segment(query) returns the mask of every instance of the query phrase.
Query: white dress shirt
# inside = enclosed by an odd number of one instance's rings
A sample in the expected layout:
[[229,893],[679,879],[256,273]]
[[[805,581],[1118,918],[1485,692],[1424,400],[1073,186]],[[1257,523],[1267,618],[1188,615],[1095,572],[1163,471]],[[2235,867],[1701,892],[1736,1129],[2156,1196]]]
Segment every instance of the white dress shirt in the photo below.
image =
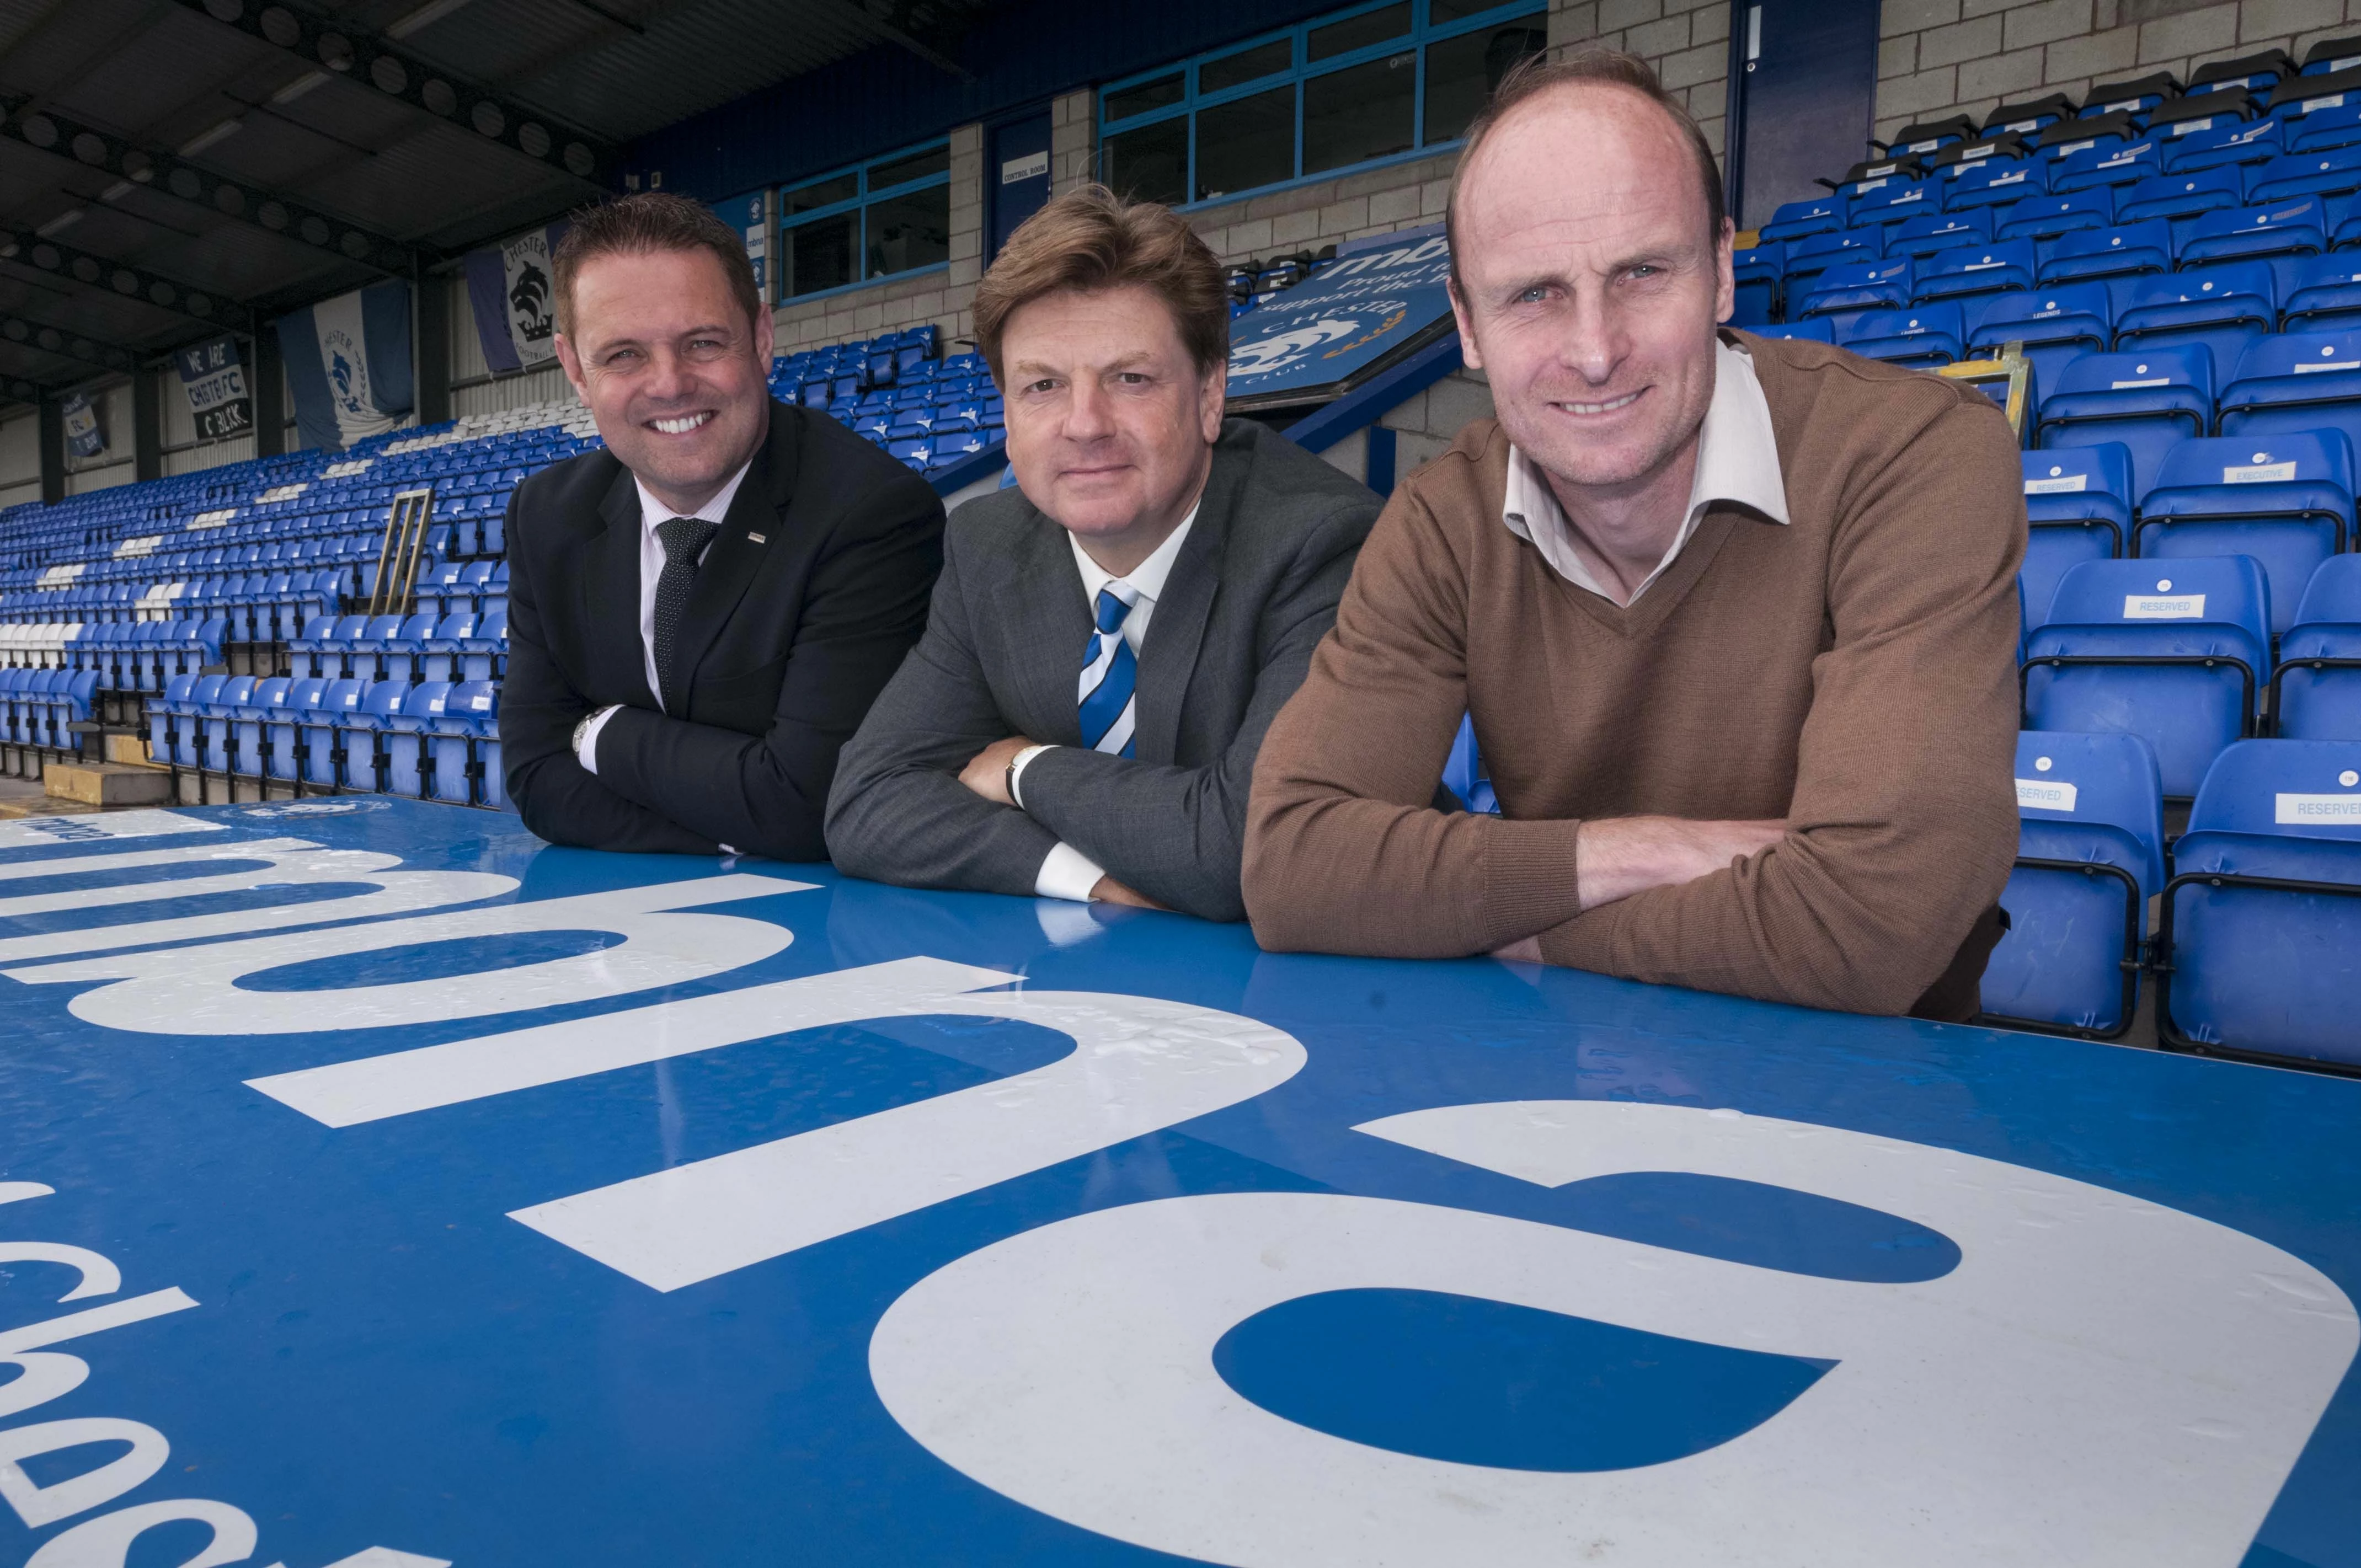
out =
[[[681,516],[720,524],[751,467],[751,457],[703,507],[688,514],[676,513],[655,497],[634,477],[641,510],[642,526],[639,568],[639,630],[643,651],[645,677],[659,711],[663,711],[663,696],[656,658],[654,621],[657,582],[667,562],[658,530],[663,523]],[[585,733],[577,756],[585,770],[596,775],[595,747],[599,733],[619,705],[611,706],[594,717]]]
[[1696,531],[1709,505],[1717,501],[1739,502],[1782,526],[1787,524],[1784,477],[1768,406],[1747,353],[1718,340],[1714,391],[1701,428],[1688,510],[1677,533],[1655,567],[1624,601],[1598,582],[1574,549],[1572,529],[1540,468],[1512,444],[1503,507],[1503,524],[1532,543],[1554,571],[1578,587],[1621,604],[1635,602],[1669,568]]
[[[1170,574],[1192,527],[1199,508],[1193,506],[1176,529],[1140,565],[1120,579],[1103,570],[1071,532],[1068,539],[1079,571],[1086,605],[1094,618],[1097,597],[1111,583],[1123,582],[1137,594],[1120,631],[1137,659],[1158,599],[1163,595]],[[1052,847],[1037,875],[1036,896],[1087,902],[1104,871],[1082,853],[1062,840]],[[1015,760],[1010,783],[1016,803],[1022,808],[1022,777],[1030,762],[1052,746],[1038,745],[1027,748]],[[1079,674],[1081,650],[1075,650]]]

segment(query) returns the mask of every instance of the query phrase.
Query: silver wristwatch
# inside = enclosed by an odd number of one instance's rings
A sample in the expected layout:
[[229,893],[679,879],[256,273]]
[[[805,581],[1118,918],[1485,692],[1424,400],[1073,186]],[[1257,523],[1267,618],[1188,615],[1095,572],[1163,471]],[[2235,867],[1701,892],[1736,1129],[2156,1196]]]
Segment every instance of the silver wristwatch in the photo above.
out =
[[573,753],[579,759],[587,733],[602,708],[587,715],[578,721],[573,731],[571,744]]

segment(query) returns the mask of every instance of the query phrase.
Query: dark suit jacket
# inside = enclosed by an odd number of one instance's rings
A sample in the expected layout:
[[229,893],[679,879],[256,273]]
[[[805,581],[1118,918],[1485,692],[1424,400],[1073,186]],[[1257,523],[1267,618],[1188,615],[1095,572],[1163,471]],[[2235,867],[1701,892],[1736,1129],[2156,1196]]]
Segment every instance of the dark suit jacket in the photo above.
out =
[[[715,853],[719,845],[794,861],[824,859],[822,815],[840,749],[923,628],[928,597],[939,569],[943,507],[925,481],[828,418],[774,402],[767,435],[704,558],[678,635],[688,674],[684,713],[666,716],[647,685],[639,621],[641,513],[632,475],[603,448],[552,466],[519,486],[509,507],[510,656],[499,717],[509,793],[529,828],[549,841],[613,850]],[[595,776],[572,755],[571,731],[587,712],[623,703],[598,737]]]
[[[1239,883],[1245,816],[1254,760],[1269,722],[1304,678],[1313,647],[1329,628],[1358,549],[1381,506],[1378,497],[1317,457],[1250,421],[1225,422],[1194,523],[1157,605],[1137,662],[1136,761],[1082,749],[1076,684],[1094,624],[1066,532],[1011,488],[964,504],[951,522],[927,634],[893,679],[846,751],[829,807],[828,843],[841,871],[906,885],[1031,894],[1043,860],[1062,839],[1118,880],[1171,907],[1221,921],[1245,918]],[[985,745],[1016,734],[1060,747],[1027,764],[1022,810],[990,804],[958,782],[959,772]]]

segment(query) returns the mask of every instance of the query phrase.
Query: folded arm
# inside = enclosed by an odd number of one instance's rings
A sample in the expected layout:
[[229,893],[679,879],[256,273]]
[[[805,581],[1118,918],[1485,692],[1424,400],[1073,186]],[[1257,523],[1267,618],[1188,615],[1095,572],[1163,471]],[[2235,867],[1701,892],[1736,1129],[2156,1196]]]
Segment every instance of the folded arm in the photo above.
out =
[[1040,866],[1057,842],[1055,835],[1021,810],[988,800],[961,783],[960,773],[981,751],[1008,738],[1009,721],[1000,711],[977,658],[961,587],[957,541],[951,537],[924,637],[895,674],[845,750],[829,804],[826,840],[839,869],[858,876],[902,885],[1031,895]]
[[930,491],[915,483],[888,486],[837,523],[835,542],[811,572],[781,682],[777,707],[769,730],[757,736],[631,707],[615,714],[599,735],[597,780],[625,798],[665,814],[697,835],[750,852],[789,861],[824,860],[823,815],[840,751],[920,632],[940,553],[941,509]]
[[1044,752],[1027,764],[1021,786],[1028,814],[1125,885],[1168,907],[1215,920],[1239,920],[1247,914],[1239,882],[1254,764],[1273,720],[1302,683],[1315,649],[1333,622],[1364,532],[1367,510],[1347,505],[1306,534],[1296,557],[1266,602],[1257,626],[1257,670],[1253,692],[1238,730],[1220,756],[1194,768],[1153,764],[1067,746]]

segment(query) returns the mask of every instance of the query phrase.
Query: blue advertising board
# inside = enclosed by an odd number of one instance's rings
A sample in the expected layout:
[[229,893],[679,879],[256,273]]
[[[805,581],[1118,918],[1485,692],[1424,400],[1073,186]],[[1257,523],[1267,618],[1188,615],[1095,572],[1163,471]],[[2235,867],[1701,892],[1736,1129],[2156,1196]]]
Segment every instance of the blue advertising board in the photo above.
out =
[[1235,412],[1322,401],[1347,390],[1453,328],[1448,289],[1448,243],[1440,232],[1422,230],[1340,257],[1303,282],[1268,300],[1234,322],[1226,386],[1228,406]]
[[2053,1038],[1809,1012],[1485,959],[1420,963],[1259,953],[1244,927],[1050,901],[899,891],[804,865],[592,853],[541,845],[510,817],[375,797],[0,823],[0,1561],[46,1568],[642,1568],[648,1564],[1745,1564],[2353,1568],[2361,1563],[2361,1390],[2352,1374],[2361,1271],[2361,1083]]

